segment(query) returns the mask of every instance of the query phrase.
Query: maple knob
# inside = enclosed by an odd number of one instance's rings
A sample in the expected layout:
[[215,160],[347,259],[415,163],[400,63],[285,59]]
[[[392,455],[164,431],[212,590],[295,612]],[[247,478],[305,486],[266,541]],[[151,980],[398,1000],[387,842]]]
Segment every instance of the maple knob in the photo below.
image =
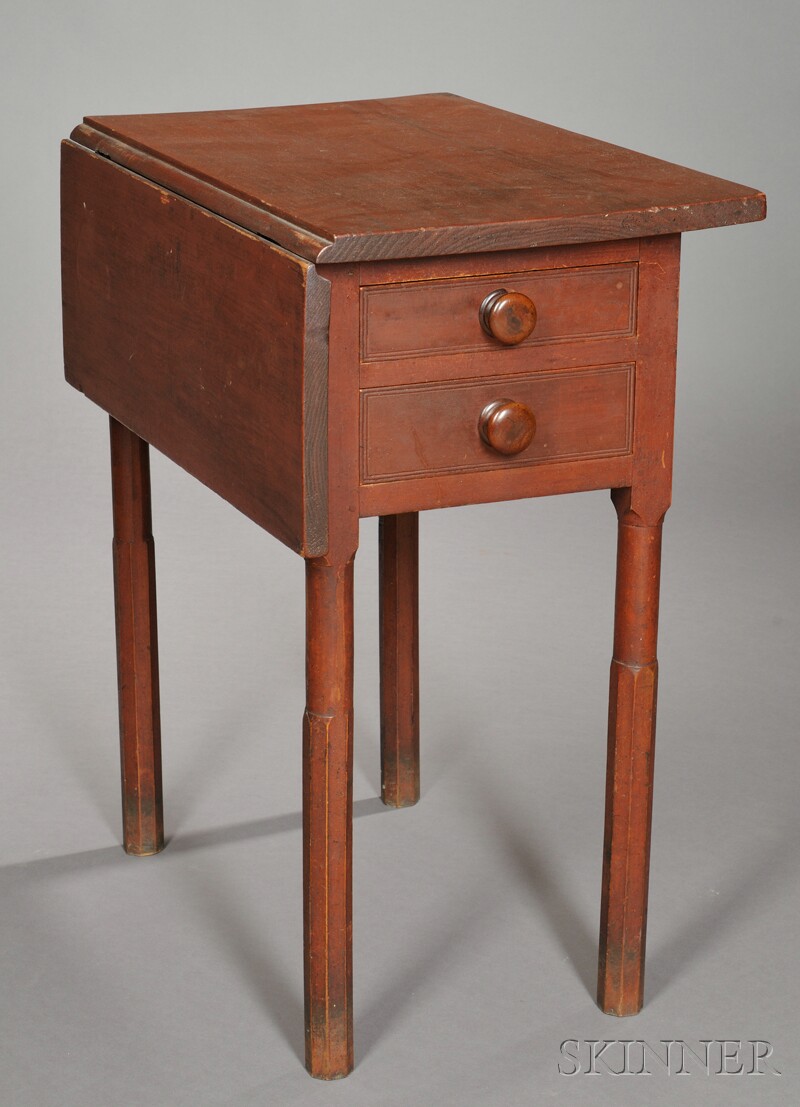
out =
[[515,345],[527,339],[535,328],[537,317],[536,307],[530,298],[519,292],[510,292],[505,289],[497,289],[489,294],[482,302],[479,313],[481,325],[486,332],[504,345]]
[[485,406],[479,418],[479,430],[481,438],[489,447],[504,455],[513,455],[523,452],[530,444],[536,431],[536,421],[533,413],[525,404],[508,399],[499,399]]

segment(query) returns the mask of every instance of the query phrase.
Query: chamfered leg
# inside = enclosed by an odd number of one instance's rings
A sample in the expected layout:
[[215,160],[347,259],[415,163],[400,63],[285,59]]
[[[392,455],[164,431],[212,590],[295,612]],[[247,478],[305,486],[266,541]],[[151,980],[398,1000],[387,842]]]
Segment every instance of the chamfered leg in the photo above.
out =
[[347,1075],[353,1067],[352,966],[352,883],[353,557],[343,563],[329,563],[324,557],[306,560],[307,700],[304,722],[303,774],[305,1015],[306,1021],[306,1067],[313,1076],[327,1080]]
[[614,495],[619,517],[615,614],[614,654],[611,666],[605,832],[598,982],[598,1004],[607,1013],[622,1016],[636,1014],[642,1008],[643,996],[658,666],[656,657],[662,522],[646,526],[629,507],[629,499],[622,493]]
[[159,852],[164,845],[161,770],[161,749],[154,548],[151,527],[149,456],[147,443],[111,417],[110,428],[114,532],[113,545],[122,785],[123,843],[127,853],[143,856]]
[[381,758],[381,796],[384,803],[394,807],[410,806],[418,801],[420,793],[419,708],[418,559],[418,513],[383,516],[379,521]]

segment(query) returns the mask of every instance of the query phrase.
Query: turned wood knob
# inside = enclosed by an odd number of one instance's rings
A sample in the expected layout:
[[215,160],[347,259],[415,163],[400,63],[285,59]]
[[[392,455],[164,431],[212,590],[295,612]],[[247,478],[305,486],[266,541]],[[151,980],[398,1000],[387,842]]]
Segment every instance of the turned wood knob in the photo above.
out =
[[527,448],[533,439],[536,428],[536,421],[532,412],[525,404],[507,399],[500,399],[488,404],[481,413],[479,420],[479,430],[482,440],[490,447],[501,454],[508,455],[518,454]]
[[490,335],[505,345],[515,345],[525,340],[534,330],[537,318],[536,308],[530,298],[521,293],[498,289],[489,294],[481,305],[479,314],[482,327]]

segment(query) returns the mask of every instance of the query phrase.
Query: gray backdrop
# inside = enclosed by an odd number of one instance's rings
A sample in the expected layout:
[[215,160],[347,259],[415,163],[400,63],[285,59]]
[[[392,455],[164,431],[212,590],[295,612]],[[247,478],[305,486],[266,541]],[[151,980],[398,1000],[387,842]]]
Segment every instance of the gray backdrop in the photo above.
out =
[[[798,5],[794,2],[486,2],[324,3],[5,0],[2,11],[3,155],[2,252],[2,662],[0,1102],[17,1107],[163,1107],[276,1104],[784,1103],[798,1102],[797,832],[798,492]],[[603,1017],[593,1001],[600,882],[607,670],[610,655],[615,518],[605,493],[429,513],[421,519],[423,802],[413,810],[389,812],[378,803],[376,522],[364,521],[357,570],[355,933],[357,1069],[344,1084],[316,1084],[302,1070],[300,721],[303,704],[303,563],[174,466],[153,457],[168,850],[147,862],[125,857],[120,845],[106,417],[62,381],[58,260],[58,143],[84,115],[298,103],[443,90],[471,97],[764,189],[771,205],[768,222],[684,236],[674,505],[666,521],[647,1007],[636,1020]],[[769,1039],[781,1077],[558,1075],[562,1039]]]

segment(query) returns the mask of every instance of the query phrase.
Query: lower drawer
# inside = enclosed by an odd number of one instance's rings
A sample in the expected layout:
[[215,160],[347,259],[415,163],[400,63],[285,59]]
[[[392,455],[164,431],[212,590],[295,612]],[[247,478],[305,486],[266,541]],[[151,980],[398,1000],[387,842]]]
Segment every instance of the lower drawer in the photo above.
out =
[[[364,389],[361,394],[361,480],[364,485],[438,475],[531,466],[548,462],[600,458],[629,454],[632,448],[634,365],[624,364],[527,375],[494,377],[459,381],[439,381],[416,385]],[[532,414],[533,438],[524,449],[511,455],[500,453],[487,442],[481,432],[482,421],[493,402],[510,399]]]

